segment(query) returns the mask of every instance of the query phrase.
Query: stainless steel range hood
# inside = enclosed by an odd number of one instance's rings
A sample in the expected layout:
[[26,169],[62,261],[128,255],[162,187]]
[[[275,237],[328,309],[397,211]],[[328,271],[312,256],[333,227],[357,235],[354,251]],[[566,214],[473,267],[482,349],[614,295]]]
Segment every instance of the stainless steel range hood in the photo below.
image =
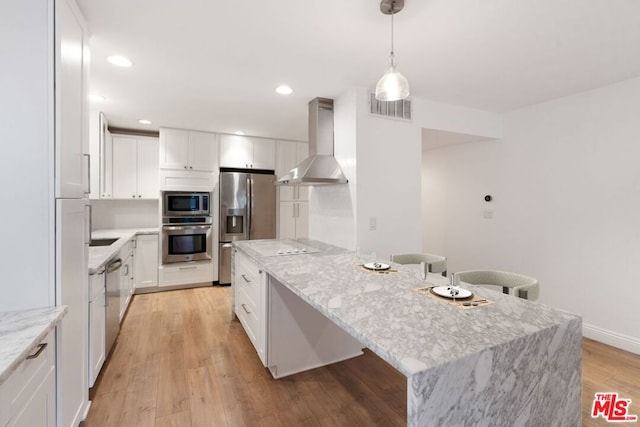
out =
[[334,156],[333,107],[333,100],[324,98],[316,98],[309,102],[309,156],[298,165],[278,180],[275,185],[293,185],[306,186],[340,184],[344,184],[348,182]]

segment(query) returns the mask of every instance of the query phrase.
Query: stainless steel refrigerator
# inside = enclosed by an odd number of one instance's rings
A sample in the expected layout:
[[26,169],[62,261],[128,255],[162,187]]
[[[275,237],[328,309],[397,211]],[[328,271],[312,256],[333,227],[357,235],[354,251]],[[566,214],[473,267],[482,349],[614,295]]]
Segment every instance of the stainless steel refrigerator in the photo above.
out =
[[275,175],[271,173],[260,173],[236,171],[221,171],[219,183],[220,192],[219,261],[219,284],[231,284],[231,255],[232,247],[231,242],[239,240],[271,239],[276,237],[276,202]]

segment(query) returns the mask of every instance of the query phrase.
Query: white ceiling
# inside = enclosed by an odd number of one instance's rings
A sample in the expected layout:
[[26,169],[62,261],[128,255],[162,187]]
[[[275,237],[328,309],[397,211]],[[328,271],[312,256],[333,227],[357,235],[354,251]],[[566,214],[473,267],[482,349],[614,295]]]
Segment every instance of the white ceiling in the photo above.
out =
[[[178,0],[77,0],[91,30],[91,92],[108,97],[106,102],[91,107],[105,112],[112,125],[140,129],[167,126],[233,133],[238,129],[252,135],[305,140],[307,131],[307,101],[317,96],[334,98],[353,86],[373,87],[384,70],[389,48],[390,18],[379,12],[379,0]],[[409,80],[413,97],[501,112],[640,76],[640,0],[405,0],[405,9],[395,17],[395,49],[401,71]],[[136,63],[131,69],[118,69],[106,62],[106,55],[121,53]],[[273,91],[282,82],[291,85],[295,92],[286,98]],[[146,126],[136,123],[141,117],[152,120],[154,125]]]

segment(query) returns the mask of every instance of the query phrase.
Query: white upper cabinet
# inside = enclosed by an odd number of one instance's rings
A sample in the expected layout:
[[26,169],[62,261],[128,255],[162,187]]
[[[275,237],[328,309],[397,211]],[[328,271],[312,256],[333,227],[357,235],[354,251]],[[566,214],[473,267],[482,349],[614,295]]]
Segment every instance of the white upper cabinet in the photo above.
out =
[[216,171],[218,163],[218,148],[216,138],[216,134],[200,132],[189,131],[188,160],[188,170],[204,171],[208,171],[212,172]]
[[[301,162],[308,157],[308,143],[289,141],[276,141],[276,172],[277,178],[280,178]],[[308,187],[300,186],[279,186],[280,201],[308,201]]]
[[160,133],[160,169],[189,171],[214,172],[217,168],[217,151],[216,134],[182,130],[161,128]]
[[72,8],[66,1],[61,1],[56,11],[56,20],[60,22],[56,27],[56,45],[61,47],[56,53],[55,93],[56,111],[56,198],[80,198],[89,193],[89,157],[84,154],[88,152],[88,139],[85,146],[85,140],[88,136],[88,120],[86,98],[87,76],[89,64],[88,37],[84,29],[83,20],[76,8]]
[[132,136],[115,135],[112,141],[112,149],[113,161],[112,176],[113,198],[124,199],[157,199],[159,195],[158,142],[158,138],[152,138]]
[[236,135],[221,135],[220,140],[220,166],[224,167],[248,169],[256,169],[275,170],[276,165],[275,158],[275,141],[268,139],[259,138]]

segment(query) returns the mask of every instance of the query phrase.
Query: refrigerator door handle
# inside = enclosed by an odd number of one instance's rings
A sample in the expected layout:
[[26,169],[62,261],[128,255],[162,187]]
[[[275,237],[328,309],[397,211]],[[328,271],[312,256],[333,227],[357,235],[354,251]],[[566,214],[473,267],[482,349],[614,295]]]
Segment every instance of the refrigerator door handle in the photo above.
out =
[[247,204],[246,208],[247,212],[246,218],[247,224],[246,233],[247,239],[251,239],[252,230],[251,226],[253,210],[253,181],[250,174],[247,178]]

